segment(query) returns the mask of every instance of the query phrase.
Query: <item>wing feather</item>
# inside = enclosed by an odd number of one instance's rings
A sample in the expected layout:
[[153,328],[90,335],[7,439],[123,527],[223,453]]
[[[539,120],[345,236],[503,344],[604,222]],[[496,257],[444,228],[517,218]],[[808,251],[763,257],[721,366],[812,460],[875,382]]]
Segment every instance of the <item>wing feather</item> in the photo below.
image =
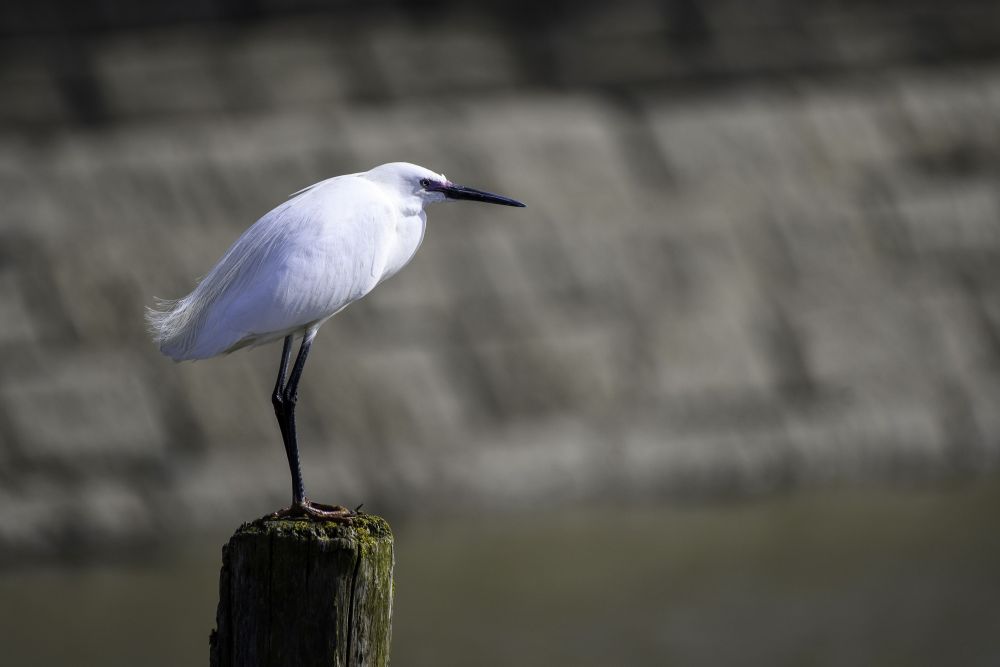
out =
[[260,218],[232,246],[189,295],[176,301],[156,300],[156,307],[147,309],[147,320],[152,335],[163,353],[176,360],[203,359],[242,347],[271,341],[329,317],[378,282],[355,284],[361,268],[366,276],[378,273],[375,267],[344,266],[346,262],[356,263],[360,257],[375,263],[375,225],[371,224],[372,217],[386,214],[384,201],[366,201],[363,191],[359,201],[358,188],[332,187],[345,176],[312,185]]

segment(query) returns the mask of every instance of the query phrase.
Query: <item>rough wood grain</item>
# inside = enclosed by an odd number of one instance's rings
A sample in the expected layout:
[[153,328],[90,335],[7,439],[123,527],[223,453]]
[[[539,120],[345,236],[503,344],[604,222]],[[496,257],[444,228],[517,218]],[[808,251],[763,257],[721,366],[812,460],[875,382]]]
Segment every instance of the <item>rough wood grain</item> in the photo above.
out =
[[299,520],[270,520],[265,518],[240,526],[224,548],[216,626],[210,638],[211,667],[358,666],[388,666],[391,631],[393,540],[387,521],[372,515],[361,515],[350,525]]

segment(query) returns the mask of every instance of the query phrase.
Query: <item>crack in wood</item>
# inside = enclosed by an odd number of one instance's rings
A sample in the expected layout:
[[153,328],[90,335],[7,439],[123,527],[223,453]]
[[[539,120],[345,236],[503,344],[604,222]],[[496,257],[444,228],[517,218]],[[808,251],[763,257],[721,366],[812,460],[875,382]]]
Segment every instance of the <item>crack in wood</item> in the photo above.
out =
[[346,642],[347,642],[346,660],[345,664],[350,667],[353,649],[354,632],[356,612],[355,607],[356,592],[359,572],[363,554],[363,550],[360,544],[357,545],[357,556],[355,562],[351,580],[351,586],[349,600],[349,615]]

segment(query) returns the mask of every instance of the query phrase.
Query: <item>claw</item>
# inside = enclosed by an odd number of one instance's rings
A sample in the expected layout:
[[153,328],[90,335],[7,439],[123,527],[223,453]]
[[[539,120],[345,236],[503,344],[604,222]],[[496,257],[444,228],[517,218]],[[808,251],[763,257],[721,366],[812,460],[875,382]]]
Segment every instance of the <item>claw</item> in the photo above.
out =
[[305,518],[317,521],[326,521],[349,524],[358,513],[345,507],[337,505],[335,506],[304,500],[303,501],[277,511],[270,515],[270,518],[278,519],[287,518]]

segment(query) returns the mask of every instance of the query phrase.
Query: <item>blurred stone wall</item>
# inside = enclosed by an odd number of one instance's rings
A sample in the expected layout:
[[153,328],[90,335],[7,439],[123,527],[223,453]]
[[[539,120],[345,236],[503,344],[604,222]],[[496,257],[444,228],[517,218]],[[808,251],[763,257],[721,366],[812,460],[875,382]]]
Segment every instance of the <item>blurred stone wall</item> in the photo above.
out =
[[529,203],[524,211],[461,204],[432,208],[427,239],[410,267],[324,327],[304,376],[299,415],[307,487],[315,498],[392,513],[526,508],[551,503],[612,502],[757,493],[803,484],[939,479],[994,470],[1000,453],[1000,4],[985,2],[635,2],[474,5],[443,2],[334,5],[317,14],[308,3],[103,3],[92,13],[66,2],[4,7],[0,15],[0,551],[6,559],[144,544],[193,519],[200,525],[232,524],[287,503],[289,480],[269,398],[279,350],[275,345],[197,364],[175,365],[159,356],[143,330],[142,310],[155,296],[183,296],[250,222],[305,184],[393,160],[413,161]]

